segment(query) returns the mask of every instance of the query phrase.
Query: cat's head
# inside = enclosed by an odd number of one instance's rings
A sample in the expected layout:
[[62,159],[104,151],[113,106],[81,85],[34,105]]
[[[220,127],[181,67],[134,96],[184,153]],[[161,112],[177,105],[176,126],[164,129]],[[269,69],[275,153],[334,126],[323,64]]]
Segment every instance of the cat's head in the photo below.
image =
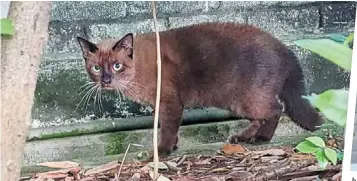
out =
[[125,89],[130,82],[133,77],[134,73],[133,54],[133,36],[131,33],[126,35],[120,39],[107,39],[95,44],[81,37],[76,37],[79,43],[82,50],[84,61],[85,59],[85,67],[88,73],[90,78],[97,86],[101,86],[101,88],[108,90],[121,90]]

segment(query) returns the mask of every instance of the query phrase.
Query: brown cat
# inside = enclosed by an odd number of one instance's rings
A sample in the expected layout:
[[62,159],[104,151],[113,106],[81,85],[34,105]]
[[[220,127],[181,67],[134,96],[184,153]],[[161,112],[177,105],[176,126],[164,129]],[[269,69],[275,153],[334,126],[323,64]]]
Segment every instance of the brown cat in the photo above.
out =
[[[247,118],[251,121],[250,125],[239,133],[232,135],[229,139],[230,143],[247,142],[270,141],[274,134],[283,108],[278,99],[284,103],[286,112],[292,120],[303,128],[312,131],[317,130],[323,121],[316,110],[305,100],[301,98],[304,92],[303,74],[297,59],[291,50],[269,34],[249,25],[230,23],[204,23],[160,32],[162,65],[162,89],[160,106],[160,133],[159,154],[168,154],[177,148],[178,137],[177,133],[182,120],[184,108],[200,106],[215,107],[227,109],[240,116]],[[147,33],[134,36],[130,33],[120,39],[107,39],[95,44],[80,37],[77,38],[80,44],[88,73],[94,83],[104,89],[119,91],[133,100],[154,107],[156,94],[157,67],[156,62],[156,38],[154,33]]]

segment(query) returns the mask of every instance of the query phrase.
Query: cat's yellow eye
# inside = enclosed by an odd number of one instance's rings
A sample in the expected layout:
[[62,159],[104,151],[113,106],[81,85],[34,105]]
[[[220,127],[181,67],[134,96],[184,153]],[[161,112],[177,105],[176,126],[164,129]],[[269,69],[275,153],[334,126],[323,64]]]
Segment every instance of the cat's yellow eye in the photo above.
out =
[[102,70],[101,69],[99,65],[94,65],[93,67],[92,65],[92,69],[94,72],[98,72]]
[[123,65],[119,63],[115,63],[114,65],[113,63],[113,69],[116,71],[120,70],[120,69],[122,66]]

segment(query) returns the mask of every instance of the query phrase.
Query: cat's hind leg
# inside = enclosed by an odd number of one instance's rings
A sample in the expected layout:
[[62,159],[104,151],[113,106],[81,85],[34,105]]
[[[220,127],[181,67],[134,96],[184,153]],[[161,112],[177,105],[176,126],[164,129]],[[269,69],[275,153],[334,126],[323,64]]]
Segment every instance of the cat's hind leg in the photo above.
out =
[[248,101],[244,102],[247,104],[241,104],[241,110],[238,111],[242,112],[236,114],[244,114],[250,121],[249,126],[240,132],[232,135],[228,138],[229,142],[235,144],[241,142],[253,142],[270,141],[274,134],[278,124],[278,120],[281,114],[281,106],[277,99],[273,96],[267,96],[270,94],[262,94],[261,92],[260,96],[256,96],[260,94],[254,94],[254,97],[249,97]]

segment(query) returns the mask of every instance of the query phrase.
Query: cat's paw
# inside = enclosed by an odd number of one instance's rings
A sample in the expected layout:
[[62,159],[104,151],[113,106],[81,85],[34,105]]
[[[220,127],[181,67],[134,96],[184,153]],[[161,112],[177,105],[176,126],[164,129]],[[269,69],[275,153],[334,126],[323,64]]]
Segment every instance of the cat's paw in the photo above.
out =
[[158,148],[158,152],[160,156],[168,156],[174,151],[178,148],[177,145],[171,146],[163,145],[159,145]]
[[271,141],[271,137],[268,137],[264,135],[256,135],[254,139],[254,143],[259,143],[270,142]]
[[249,137],[247,137],[241,134],[235,134],[228,137],[228,139],[229,143],[234,144],[242,143],[242,142],[246,143],[251,142],[251,138]]

